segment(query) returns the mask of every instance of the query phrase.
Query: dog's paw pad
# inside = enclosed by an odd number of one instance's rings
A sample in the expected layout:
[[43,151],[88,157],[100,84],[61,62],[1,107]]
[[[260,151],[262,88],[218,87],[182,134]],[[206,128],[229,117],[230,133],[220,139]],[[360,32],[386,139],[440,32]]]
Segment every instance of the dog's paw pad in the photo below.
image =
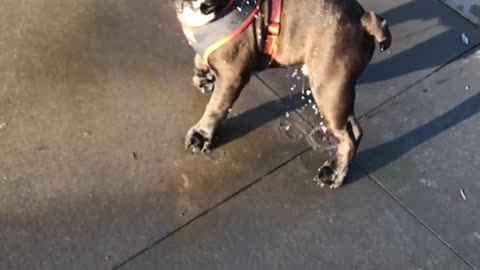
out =
[[334,179],[334,172],[333,168],[329,165],[323,165],[318,171],[318,173],[314,180],[321,187],[326,187],[335,188],[331,186],[335,186]]
[[197,88],[203,93],[209,93],[213,91],[215,87],[215,77],[212,73],[208,73],[203,76],[195,75],[193,78],[193,85]]
[[190,151],[194,153],[205,153],[209,151],[211,140],[206,134],[206,133],[199,130],[191,129],[188,133],[186,137],[185,144],[185,148]]

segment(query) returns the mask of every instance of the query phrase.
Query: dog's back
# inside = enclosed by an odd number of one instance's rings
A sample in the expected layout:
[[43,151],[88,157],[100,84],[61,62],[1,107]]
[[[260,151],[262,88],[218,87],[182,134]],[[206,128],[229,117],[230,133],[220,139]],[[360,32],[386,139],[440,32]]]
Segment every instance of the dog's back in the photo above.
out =
[[317,55],[322,55],[324,59],[337,53],[341,54],[348,53],[350,60],[358,59],[359,54],[366,54],[361,59],[368,59],[366,66],[373,53],[375,42],[379,43],[381,50],[387,49],[391,43],[391,33],[385,20],[373,12],[366,12],[362,6],[355,0],[283,0],[284,9],[290,11],[282,15],[282,28],[280,36],[280,45],[277,60],[282,65],[291,65],[304,64],[308,58],[311,58],[313,53]]

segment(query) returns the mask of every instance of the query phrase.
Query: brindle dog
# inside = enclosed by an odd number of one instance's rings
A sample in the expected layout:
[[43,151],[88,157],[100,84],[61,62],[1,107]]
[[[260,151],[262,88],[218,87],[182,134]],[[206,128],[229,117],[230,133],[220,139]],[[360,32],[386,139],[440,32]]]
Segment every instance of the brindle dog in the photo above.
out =
[[[320,112],[324,117],[326,126],[338,142],[335,159],[319,168],[318,180],[332,188],[339,188],[347,175],[349,167],[362,137],[362,131],[354,116],[355,87],[357,80],[371,60],[377,42],[383,51],[391,45],[391,34],[385,20],[372,12],[366,12],[356,0],[283,0],[283,11],[281,17],[281,29],[278,41],[278,52],[273,66],[302,66],[311,85],[313,96]],[[217,127],[227,116],[229,110],[250,78],[253,72],[258,71],[259,62],[263,61],[262,50],[263,43],[258,37],[258,32],[265,31],[265,17],[257,16],[249,27],[234,39],[211,54],[207,66],[198,54],[195,58],[194,85],[203,92],[214,91],[201,119],[187,132],[185,147],[194,152],[202,152],[208,150]],[[175,0],[177,5],[177,14],[182,23],[200,24],[209,21],[225,8],[230,0]]]

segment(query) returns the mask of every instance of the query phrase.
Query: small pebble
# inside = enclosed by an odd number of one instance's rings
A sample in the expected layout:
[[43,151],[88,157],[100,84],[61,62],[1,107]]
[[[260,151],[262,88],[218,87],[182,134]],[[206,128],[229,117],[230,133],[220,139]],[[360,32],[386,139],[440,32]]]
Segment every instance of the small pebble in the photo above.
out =
[[7,125],[7,123],[5,122],[0,122],[0,131],[2,131],[6,129]]
[[285,126],[285,130],[288,131],[289,131],[290,127],[291,126]]
[[88,137],[92,135],[92,131],[88,130],[86,131],[84,131],[83,134],[85,137]]
[[285,116],[288,118],[290,116],[289,112],[286,112]]
[[470,89],[470,86],[465,86],[465,89],[468,90]]

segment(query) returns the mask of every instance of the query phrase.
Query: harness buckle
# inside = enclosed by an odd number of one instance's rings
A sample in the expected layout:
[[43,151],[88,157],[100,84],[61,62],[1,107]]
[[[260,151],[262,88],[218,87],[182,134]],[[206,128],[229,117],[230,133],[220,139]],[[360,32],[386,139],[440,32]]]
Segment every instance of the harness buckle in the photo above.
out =
[[280,24],[276,22],[270,22],[268,26],[268,33],[271,35],[278,36],[280,32]]

